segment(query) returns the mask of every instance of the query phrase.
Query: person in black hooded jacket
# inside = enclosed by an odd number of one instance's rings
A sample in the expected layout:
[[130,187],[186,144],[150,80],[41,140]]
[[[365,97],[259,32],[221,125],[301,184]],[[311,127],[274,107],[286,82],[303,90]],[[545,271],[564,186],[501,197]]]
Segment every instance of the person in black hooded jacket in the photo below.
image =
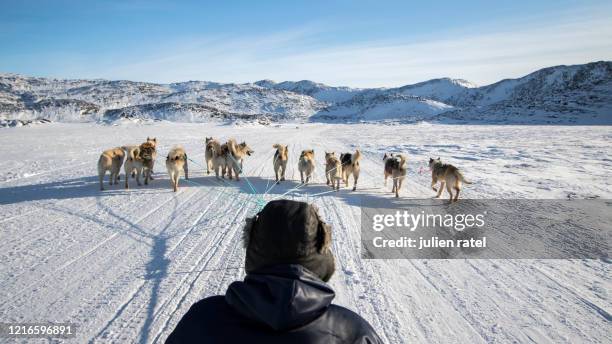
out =
[[335,295],[333,290],[325,283],[330,279],[335,269],[334,258],[331,252],[331,227],[320,219],[316,208],[306,203],[287,200],[270,201],[258,215],[248,219],[244,231],[244,241],[246,250],[245,269],[247,274],[244,281],[232,282],[224,296],[212,296],[195,303],[183,317],[165,343],[289,343],[294,344],[309,343],[383,343],[371,325],[357,314],[343,307],[331,304]]

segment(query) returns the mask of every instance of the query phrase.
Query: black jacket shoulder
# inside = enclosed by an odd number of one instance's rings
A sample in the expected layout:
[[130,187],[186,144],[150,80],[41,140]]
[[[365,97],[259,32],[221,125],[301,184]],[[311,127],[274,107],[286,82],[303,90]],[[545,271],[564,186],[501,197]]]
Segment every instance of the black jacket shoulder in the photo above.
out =
[[225,296],[213,296],[195,303],[180,321],[167,340],[167,343],[288,343],[294,344],[323,343],[339,343],[358,344],[383,343],[367,321],[351,310],[332,304],[335,292],[314,274],[300,265],[284,265],[268,268],[247,274],[244,281],[236,281],[229,286]]
[[321,343],[338,343],[373,344],[382,342],[370,324],[353,311],[337,305],[330,305],[326,312],[312,322],[301,327],[284,332],[278,332],[244,317],[227,304],[224,296],[214,296],[202,300],[194,304],[184,316],[165,342],[169,344],[202,343],[290,343],[294,344]]

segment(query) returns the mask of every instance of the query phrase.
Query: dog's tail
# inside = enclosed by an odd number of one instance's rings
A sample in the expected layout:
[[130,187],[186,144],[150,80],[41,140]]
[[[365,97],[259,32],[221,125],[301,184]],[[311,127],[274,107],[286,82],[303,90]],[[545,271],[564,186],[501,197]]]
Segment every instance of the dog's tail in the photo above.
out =
[[231,139],[227,141],[227,145],[229,152],[233,156],[235,157],[237,154],[236,141],[233,139]]
[[186,154],[182,146],[181,145],[173,147],[173,148],[169,153],[167,157],[167,161],[170,160],[175,161],[182,160],[180,159],[186,160]]
[[120,147],[126,152],[128,162],[129,161],[134,161],[136,157],[140,154],[140,148],[138,147],[131,148],[131,147],[124,146]]
[[470,181],[466,180],[462,173],[458,170],[456,172],[457,177],[462,183],[469,184],[474,184]]
[[351,163],[354,164],[358,162],[361,158],[362,156],[360,151],[358,150],[357,149],[353,155],[352,154],[352,159]]
[[106,159],[104,154],[101,154],[98,160],[97,167],[98,165],[98,171],[100,172],[103,166],[104,162],[105,158]]
[[398,167],[403,168],[405,167],[406,160],[407,161],[406,157],[402,154],[398,154],[397,156],[399,157],[400,162],[400,166]]

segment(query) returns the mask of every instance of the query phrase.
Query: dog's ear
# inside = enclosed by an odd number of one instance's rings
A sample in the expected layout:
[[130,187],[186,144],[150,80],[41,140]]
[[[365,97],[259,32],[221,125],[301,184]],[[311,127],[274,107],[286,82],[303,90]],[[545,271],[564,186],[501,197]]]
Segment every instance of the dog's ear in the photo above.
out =
[[255,216],[250,218],[246,218],[246,223],[243,229],[243,233],[242,237],[243,241],[243,248],[247,248],[250,242],[251,236],[254,229],[254,225],[255,225],[257,219],[257,215]]
[[440,157],[438,157],[437,160],[440,160]]

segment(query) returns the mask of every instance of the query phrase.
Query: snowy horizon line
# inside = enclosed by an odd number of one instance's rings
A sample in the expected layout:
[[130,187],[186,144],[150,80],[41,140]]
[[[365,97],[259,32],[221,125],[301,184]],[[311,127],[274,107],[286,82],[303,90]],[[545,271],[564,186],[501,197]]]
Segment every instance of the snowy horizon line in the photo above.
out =
[[493,85],[503,81],[520,79],[527,76],[545,69],[556,68],[579,66],[597,63],[612,63],[612,60],[598,60],[576,64],[560,64],[536,69],[526,74],[514,77],[501,79],[491,83],[481,85],[464,78],[442,77],[433,78],[413,83],[403,84],[399,86],[363,87],[356,87],[344,85],[332,85],[309,79],[276,81],[270,78],[265,78],[248,82],[226,82],[198,79],[194,79],[170,82],[159,82],[144,80],[140,80],[121,78],[116,79],[100,77],[101,78],[90,78],[86,77],[82,78],[43,76],[28,75],[23,73],[7,72],[0,72],[0,77],[13,76],[28,78],[35,78],[62,81],[73,81],[77,80],[88,81],[107,81],[111,82],[118,81],[163,85],[182,84],[196,82],[208,83],[220,85],[255,85],[261,82],[270,82],[275,84],[309,82],[319,85],[336,88],[346,88],[358,90],[369,89],[390,89],[422,84],[428,83],[433,81],[444,80],[455,81],[469,84],[470,86],[461,85],[467,88],[478,88]]

